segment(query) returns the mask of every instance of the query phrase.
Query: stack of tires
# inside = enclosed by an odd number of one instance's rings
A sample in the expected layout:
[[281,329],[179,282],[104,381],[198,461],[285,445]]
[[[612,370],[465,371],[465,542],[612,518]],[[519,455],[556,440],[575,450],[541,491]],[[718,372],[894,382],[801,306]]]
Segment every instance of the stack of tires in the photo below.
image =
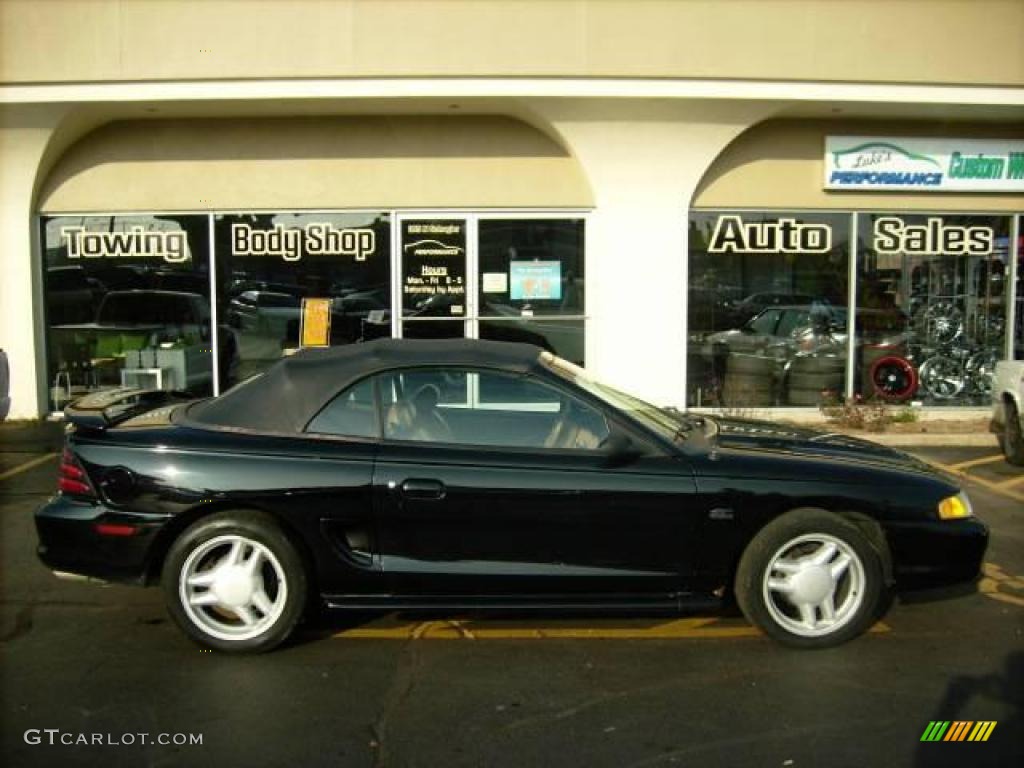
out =
[[769,407],[774,405],[774,379],[776,360],[772,357],[736,353],[728,355],[722,393],[722,405],[728,407]]
[[797,406],[819,406],[828,396],[841,397],[845,389],[845,358],[840,355],[814,355],[816,356],[794,357],[787,366],[787,404]]
[[861,370],[866,372],[871,370],[872,367],[879,359],[899,353],[899,345],[871,345],[865,344],[861,350]]

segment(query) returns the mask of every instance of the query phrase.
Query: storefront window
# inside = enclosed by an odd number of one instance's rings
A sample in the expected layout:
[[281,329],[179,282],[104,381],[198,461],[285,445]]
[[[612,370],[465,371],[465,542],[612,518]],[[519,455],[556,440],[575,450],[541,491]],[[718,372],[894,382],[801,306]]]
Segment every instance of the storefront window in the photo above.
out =
[[689,226],[689,271],[688,406],[742,408],[779,406],[813,406],[842,397],[845,390],[850,215],[825,213],[731,212],[693,212]]
[[221,388],[267,368],[287,350],[299,347],[303,299],[323,298],[330,301],[328,344],[341,345],[390,335],[390,218],[388,213],[320,213],[288,212],[284,213],[216,215],[214,233],[221,292],[218,301],[219,318],[228,327],[226,344],[236,350],[238,363],[226,381],[222,379]]
[[479,222],[479,254],[480,338],[532,343],[580,365],[584,363],[585,262],[584,255],[584,223],[582,219],[486,219]]
[[549,319],[545,318],[528,320],[512,319],[481,319],[479,323],[480,338],[484,339],[525,343],[536,345],[582,367],[584,363],[584,319]]
[[1013,358],[1019,360],[1024,358],[1024,216],[1019,216],[1017,220],[1017,231],[1016,252],[1017,266],[1015,290],[1012,294],[1015,302],[1015,329],[1013,347]]
[[71,398],[92,390],[123,385],[185,390],[201,395],[212,392],[213,364],[209,293],[208,218],[204,216],[146,215],[122,216],[53,216],[42,220],[45,307],[47,331],[49,406],[60,410]]
[[1009,217],[940,214],[858,213],[858,309],[856,391],[864,398],[876,397],[892,402],[921,402],[927,405],[988,405],[995,362],[1005,355],[1009,295]]
[[448,339],[465,338],[465,321],[460,321],[438,319],[434,320],[426,319],[422,320],[404,320],[403,325],[403,337],[410,339]]
[[[584,286],[583,221],[579,219],[483,219],[480,214],[437,216],[398,215],[399,243],[392,244],[392,212],[308,212],[62,216],[42,219],[51,406],[59,410],[73,397],[90,390],[124,385],[183,389],[197,395],[212,394],[265,369],[283,355],[304,345],[343,345],[392,335],[392,298],[397,294],[402,336],[427,339],[472,337],[535,344],[581,365],[584,360]],[[217,312],[211,312],[210,264],[217,264],[212,288]],[[400,270],[392,275],[395,254]]]

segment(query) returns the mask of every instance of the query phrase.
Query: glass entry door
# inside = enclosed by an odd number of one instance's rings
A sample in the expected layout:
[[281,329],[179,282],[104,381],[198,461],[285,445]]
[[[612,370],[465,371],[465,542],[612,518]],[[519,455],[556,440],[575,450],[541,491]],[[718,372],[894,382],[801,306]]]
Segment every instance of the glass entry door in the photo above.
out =
[[401,311],[401,335],[405,338],[457,338],[474,336],[470,318],[474,316],[472,305],[469,249],[472,239],[467,230],[472,222],[462,218],[410,214],[399,219],[399,252],[400,270],[399,299]]

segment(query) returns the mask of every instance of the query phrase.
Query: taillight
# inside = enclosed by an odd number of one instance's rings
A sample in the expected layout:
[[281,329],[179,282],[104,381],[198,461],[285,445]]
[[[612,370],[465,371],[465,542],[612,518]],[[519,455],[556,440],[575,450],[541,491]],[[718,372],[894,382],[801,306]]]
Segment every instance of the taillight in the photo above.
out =
[[95,498],[96,494],[85,472],[74,455],[69,448],[65,447],[61,459],[58,478],[58,489],[63,493],[79,496],[86,496]]

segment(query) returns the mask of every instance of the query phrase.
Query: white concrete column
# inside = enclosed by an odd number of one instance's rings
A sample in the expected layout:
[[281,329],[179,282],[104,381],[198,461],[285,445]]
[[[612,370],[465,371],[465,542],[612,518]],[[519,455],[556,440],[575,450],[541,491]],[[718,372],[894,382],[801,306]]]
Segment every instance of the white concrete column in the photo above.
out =
[[537,104],[536,110],[578,158],[592,186],[596,205],[587,229],[587,368],[600,378],[655,403],[683,406],[686,375],[687,281],[687,216],[693,192],[711,162],[734,137],[775,110],[773,104],[659,103],[621,101],[615,102]]
[[66,111],[66,106],[7,106],[0,108],[0,345],[7,353],[11,371],[11,411],[8,418],[31,418],[44,414],[46,407],[46,385],[41,374],[45,370],[43,306],[37,243],[38,235],[33,219],[34,194],[47,146]]

